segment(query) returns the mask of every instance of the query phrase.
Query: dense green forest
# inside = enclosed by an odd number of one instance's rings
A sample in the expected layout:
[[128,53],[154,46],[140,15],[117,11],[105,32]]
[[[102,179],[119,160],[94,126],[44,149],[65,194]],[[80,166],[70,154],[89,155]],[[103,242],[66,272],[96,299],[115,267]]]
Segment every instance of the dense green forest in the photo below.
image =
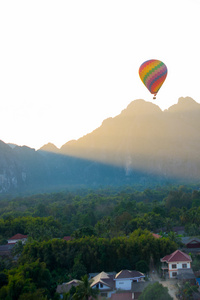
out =
[[[8,238],[18,233],[28,235],[28,242],[24,245],[18,243],[13,250],[13,256],[18,259],[11,257],[0,257],[0,299],[57,299],[56,286],[73,278],[79,279],[84,275],[90,272],[113,271],[119,271],[123,269],[137,269],[143,272],[148,272],[150,263],[159,264],[160,258],[176,250],[180,242],[180,238],[173,230],[173,226],[185,226],[185,235],[200,235],[200,192],[197,187],[179,186],[165,186],[154,189],[138,190],[132,187],[114,189],[110,188],[95,190],[80,189],[76,191],[18,197],[13,198],[0,196],[0,245],[6,244]],[[162,238],[158,239],[154,238],[151,232],[161,233]],[[63,240],[63,236],[72,236],[71,240],[67,241]]]

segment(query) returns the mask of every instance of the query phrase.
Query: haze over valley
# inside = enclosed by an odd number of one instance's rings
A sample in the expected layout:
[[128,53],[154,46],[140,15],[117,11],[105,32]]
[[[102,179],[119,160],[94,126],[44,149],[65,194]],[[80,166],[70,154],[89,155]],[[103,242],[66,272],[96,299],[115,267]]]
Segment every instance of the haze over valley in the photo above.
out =
[[37,150],[24,146],[0,143],[0,186],[1,192],[16,191],[44,191],[73,186],[85,185],[90,186],[135,184],[152,185],[175,181],[186,182],[197,182],[200,175],[200,139],[199,135],[200,121],[200,104],[189,97],[178,99],[178,103],[163,111],[155,104],[141,100],[132,101],[117,117],[105,119],[99,128],[77,140],[69,141],[59,149],[54,145],[50,143]]

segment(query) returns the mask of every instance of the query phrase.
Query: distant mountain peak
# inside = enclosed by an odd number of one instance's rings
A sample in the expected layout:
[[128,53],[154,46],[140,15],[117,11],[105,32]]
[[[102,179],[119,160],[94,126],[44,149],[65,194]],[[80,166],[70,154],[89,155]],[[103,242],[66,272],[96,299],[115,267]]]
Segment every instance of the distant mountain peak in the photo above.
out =
[[178,100],[178,104],[185,105],[190,105],[195,104],[196,106],[197,102],[192,98],[187,96],[188,97],[180,97]]
[[169,112],[181,112],[186,111],[184,112],[193,111],[197,109],[200,109],[200,104],[195,101],[195,100],[190,97],[181,97],[178,99],[178,103],[173,105],[170,107],[168,109]]
[[63,154],[68,155],[118,166],[131,170],[135,169],[157,174],[167,174],[167,176],[178,177],[197,178],[200,173],[200,160],[198,154],[200,150],[199,138],[200,114],[200,105],[190,97],[181,97],[176,104],[163,112],[157,104],[140,99],[132,101],[120,114],[115,117],[106,119],[99,128],[70,145],[66,144],[62,146],[61,150]]
[[59,152],[59,149],[52,143],[48,143],[46,144],[39,149],[41,150],[51,152]]
[[158,105],[151,102],[146,101],[142,99],[139,99],[132,101],[127,107],[125,110],[123,110],[121,114],[141,114],[146,115],[144,114],[149,114],[162,112],[162,111]]
[[17,147],[17,145],[12,143],[7,143],[8,147],[9,145],[11,149],[15,149],[13,148]]

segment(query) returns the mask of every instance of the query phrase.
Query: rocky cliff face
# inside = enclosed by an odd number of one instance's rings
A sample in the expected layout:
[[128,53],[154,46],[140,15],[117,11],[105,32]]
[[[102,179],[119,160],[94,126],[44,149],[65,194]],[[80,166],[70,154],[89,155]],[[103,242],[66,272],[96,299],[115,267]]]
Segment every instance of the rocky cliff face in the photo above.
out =
[[42,150],[36,151],[33,149],[26,147],[19,147],[11,148],[0,140],[0,155],[1,159],[0,166],[0,194],[9,193],[36,193],[53,192],[67,188],[95,187],[112,185],[115,186],[121,186],[127,184],[139,184],[144,186],[154,185],[158,183],[162,183],[163,179],[150,176],[136,170],[130,174],[123,168],[115,166],[104,164],[96,161],[69,156]]
[[200,125],[200,105],[190,98],[180,98],[177,104],[172,106],[168,110],[162,111],[157,105],[141,100],[135,100],[117,116],[103,121],[102,125],[91,133],[75,141],[68,142],[59,149],[52,144],[47,144],[37,151],[25,146],[8,145],[0,140],[0,193],[11,192],[31,192],[38,191],[42,192],[51,191],[68,186],[78,186],[85,185],[89,186],[135,184],[150,185],[177,180],[182,181],[197,181],[200,176],[200,137],[199,133]]
[[43,159],[39,153],[33,149],[25,146],[21,147],[18,146],[8,145],[1,141],[0,142],[0,193],[9,192],[23,191],[27,188],[33,188],[37,186],[38,182],[45,182],[46,174],[46,170],[45,163]]

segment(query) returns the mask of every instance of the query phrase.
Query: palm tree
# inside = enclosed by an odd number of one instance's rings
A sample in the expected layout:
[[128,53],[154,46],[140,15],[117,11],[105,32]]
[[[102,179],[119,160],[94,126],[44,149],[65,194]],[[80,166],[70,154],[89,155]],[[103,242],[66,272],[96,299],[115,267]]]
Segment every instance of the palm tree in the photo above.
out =
[[87,275],[85,275],[81,278],[82,280],[82,282],[76,287],[76,291],[74,295],[73,294],[73,299],[76,300],[89,300],[90,298],[92,299],[96,299],[99,291],[98,289],[93,289],[90,285],[90,283],[88,279]]

